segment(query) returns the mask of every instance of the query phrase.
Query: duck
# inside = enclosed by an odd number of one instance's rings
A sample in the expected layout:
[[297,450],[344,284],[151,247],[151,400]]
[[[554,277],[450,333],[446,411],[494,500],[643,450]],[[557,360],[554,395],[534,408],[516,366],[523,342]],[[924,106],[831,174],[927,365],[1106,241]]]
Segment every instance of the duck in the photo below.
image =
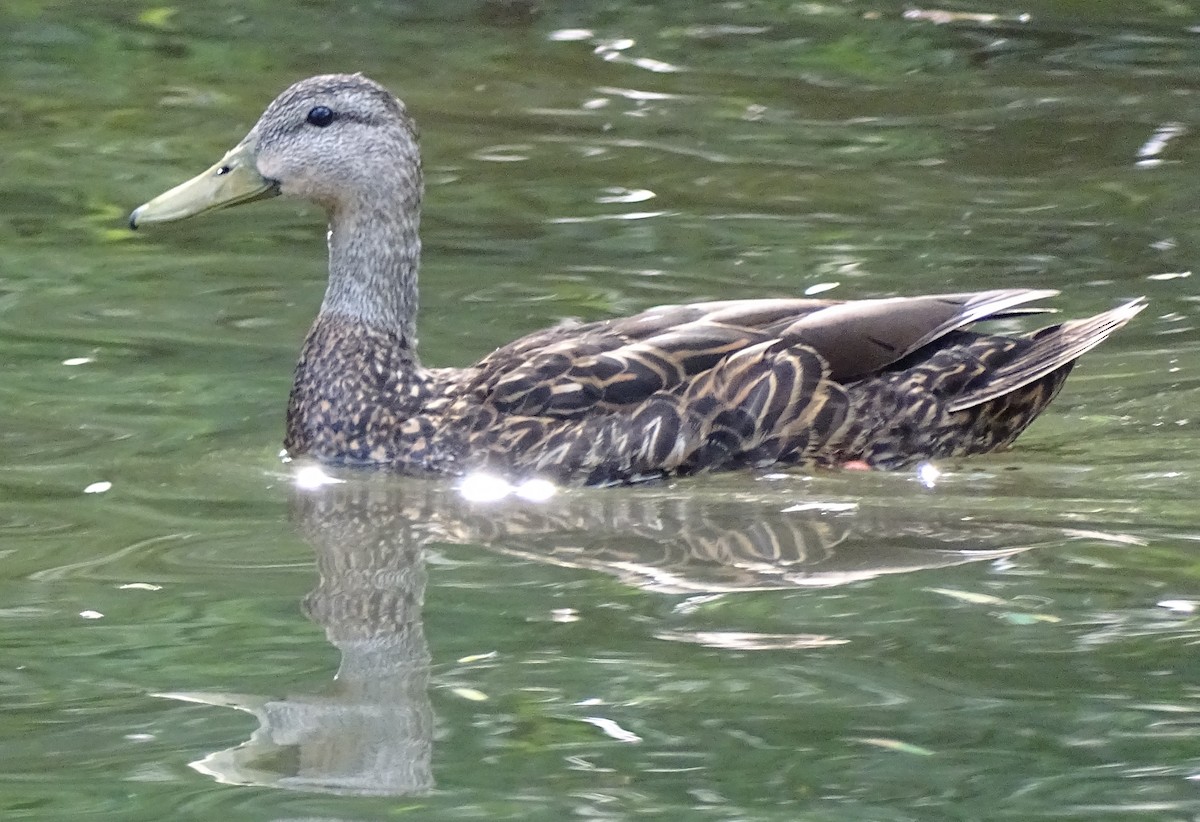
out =
[[850,300],[791,297],[723,300],[654,307],[631,316],[585,322],[565,321],[503,345],[467,368],[426,367],[417,356],[419,233],[423,187],[417,128],[404,103],[384,86],[360,74],[327,74],[297,81],[273,100],[247,135],[211,168],[136,208],[128,220],[134,229],[281,195],[303,198],[323,208],[328,218],[328,282],[318,313],[302,345],[287,408],[284,452],[334,466],[440,476],[487,470],[515,479],[542,478],[561,484],[614,485],[721,470],[796,467],[803,470],[845,467],[892,469],[1008,448],[1057,395],[1077,359],[1129,322],[1147,305],[1140,296],[1092,317],[1067,320],[1024,333],[989,332],[977,324],[1049,311],[1037,304],[1059,293],[1052,289],[1028,288]]

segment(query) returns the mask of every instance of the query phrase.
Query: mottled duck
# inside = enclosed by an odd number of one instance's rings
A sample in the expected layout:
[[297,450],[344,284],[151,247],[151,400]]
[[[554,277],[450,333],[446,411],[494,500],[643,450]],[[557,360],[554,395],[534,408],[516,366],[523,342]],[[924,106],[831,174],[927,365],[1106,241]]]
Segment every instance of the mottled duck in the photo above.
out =
[[563,482],[612,484],[712,470],[779,465],[901,467],[921,460],[993,451],[1011,444],[1058,392],[1077,358],[1106,339],[1145,306],[1140,298],[1088,319],[1070,320],[1024,334],[989,334],[968,330],[975,322],[1034,312],[1029,304],[1057,293],[1037,288],[849,301],[817,299],[747,299],[657,307],[627,318],[557,325],[500,347],[470,368],[423,367],[416,354],[418,227],[423,186],[416,128],[403,103],[382,86],[360,75],[326,75],[298,81],[272,102],[249,133],[212,168],[134,210],[130,225],[164,222],[284,193],[322,205],[328,214],[329,279],[321,309],[303,345],[287,410],[286,451],[336,464],[448,475],[484,467],[516,478],[543,477]]

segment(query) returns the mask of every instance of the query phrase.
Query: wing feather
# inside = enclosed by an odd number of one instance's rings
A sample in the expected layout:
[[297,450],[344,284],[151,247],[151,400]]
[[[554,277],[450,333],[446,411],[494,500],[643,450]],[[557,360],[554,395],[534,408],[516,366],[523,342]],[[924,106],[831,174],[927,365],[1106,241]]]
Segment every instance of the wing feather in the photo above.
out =
[[748,348],[778,340],[786,346],[813,349],[828,365],[832,379],[843,383],[876,372],[938,338],[978,320],[1032,311],[1022,305],[1057,293],[1049,290],[1009,289],[986,292],[844,302],[808,299],[734,300],[658,307],[629,318],[585,324],[564,324],[518,340],[496,351],[478,365],[473,392],[502,413],[570,419],[634,407],[660,392],[682,390],[697,376]]

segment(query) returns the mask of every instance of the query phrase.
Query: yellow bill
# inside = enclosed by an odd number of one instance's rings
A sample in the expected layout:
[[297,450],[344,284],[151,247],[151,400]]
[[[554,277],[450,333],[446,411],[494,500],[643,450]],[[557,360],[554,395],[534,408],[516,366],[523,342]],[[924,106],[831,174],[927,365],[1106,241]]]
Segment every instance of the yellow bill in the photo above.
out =
[[130,227],[135,229],[144,224],[175,221],[216,209],[279,195],[278,183],[262,175],[257,168],[254,151],[249,144],[243,143],[230,150],[219,162],[204,172],[158,196],[134,210],[130,217]]

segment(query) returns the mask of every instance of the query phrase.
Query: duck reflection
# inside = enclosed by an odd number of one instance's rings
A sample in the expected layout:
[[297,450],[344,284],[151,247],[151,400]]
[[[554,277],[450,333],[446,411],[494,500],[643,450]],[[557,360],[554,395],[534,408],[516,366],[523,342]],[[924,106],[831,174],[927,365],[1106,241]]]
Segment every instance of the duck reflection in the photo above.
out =
[[541,562],[609,573],[630,584],[653,591],[694,594],[837,585],[870,577],[1007,557],[1031,546],[1013,547],[1019,535],[1013,529],[962,522],[898,521],[896,511],[875,516],[849,503],[790,505],[703,494],[673,495],[667,490],[568,492],[537,503],[512,498],[484,503],[467,499],[453,486],[421,480],[355,478],[293,491],[291,513],[298,530],[315,552],[319,580],[302,607],[341,654],[341,664],[329,693],[272,700],[209,694],[169,694],[174,698],[222,705],[253,713],[261,724],[246,743],[205,756],[191,766],[223,782],[335,793],[390,795],[418,794],[432,789],[433,714],[429,694],[431,659],[420,615],[428,579],[422,553],[432,543],[466,543]]

